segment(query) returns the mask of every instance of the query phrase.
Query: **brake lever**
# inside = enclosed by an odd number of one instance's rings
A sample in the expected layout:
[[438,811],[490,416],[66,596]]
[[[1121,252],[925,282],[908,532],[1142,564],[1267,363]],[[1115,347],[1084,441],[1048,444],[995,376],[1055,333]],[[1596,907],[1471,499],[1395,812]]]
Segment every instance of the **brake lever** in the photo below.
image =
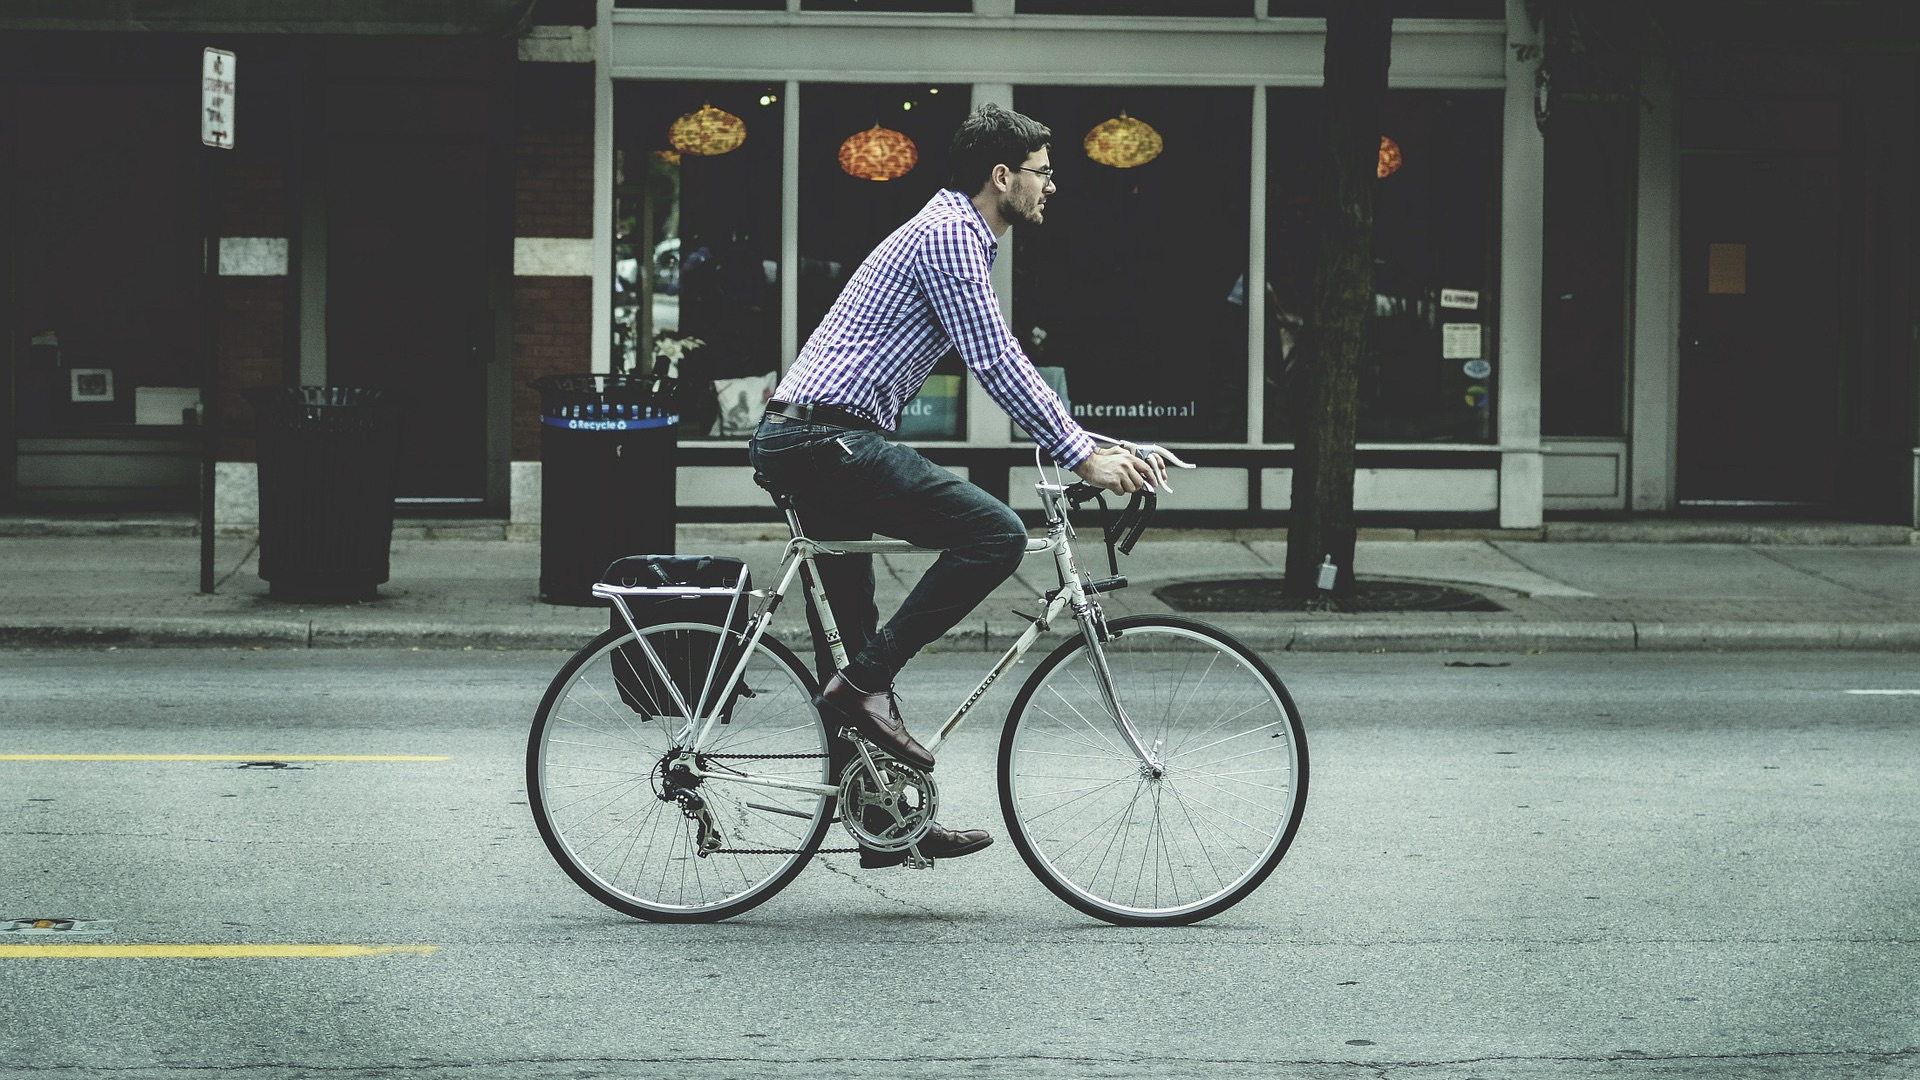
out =
[[[1143,533],[1147,521],[1156,509],[1157,497],[1151,489],[1135,492],[1126,509],[1120,513],[1107,537],[1110,550],[1116,548],[1122,554],[1130,554]],[[1116,533],[1121,535],[1119,541],[1115,544],[1114,537]],[[1118,573],[1116,560],[1114,574]]]
[[1134,454],[1146,461],[1154,456],[1158,456],[1166,462],[1178,468],[1187,469],[1198,468],[1194,464],[1186,462],[1169,450],[1156,444],[1135,444],[1133,448]]
[[[1126,448],[1138,458],[1153,468],[1157,457],[1163,466],[1157,471],[1164,476],[1164,464],[1183,469],[1193,469],[1198,467],[1181,459],[1171,451],[1164,447],[1156,444],[1137,444],[1092,432],[1086,433],[1098,443]],[[1148,490],[1154,490],[1150,485]]]

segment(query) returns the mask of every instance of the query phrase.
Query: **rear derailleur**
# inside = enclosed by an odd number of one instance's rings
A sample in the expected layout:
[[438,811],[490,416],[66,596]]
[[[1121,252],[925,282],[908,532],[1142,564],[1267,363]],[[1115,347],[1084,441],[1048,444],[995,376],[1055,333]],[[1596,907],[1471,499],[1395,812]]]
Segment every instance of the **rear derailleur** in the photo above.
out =
[[684,756],[674,755],[664,759],[656,766],[654,792],[659,800],[676,804],[684,816],[696,824],[696,855],[703,859],[725,847],[726,840],[717,818],[697,790],[701,779],[689,769]]

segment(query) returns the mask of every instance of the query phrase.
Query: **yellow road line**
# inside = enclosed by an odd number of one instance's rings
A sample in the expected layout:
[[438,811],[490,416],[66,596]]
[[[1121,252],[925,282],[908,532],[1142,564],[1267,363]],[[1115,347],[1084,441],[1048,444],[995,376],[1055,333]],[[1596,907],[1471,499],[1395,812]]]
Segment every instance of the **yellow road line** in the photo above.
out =
[[345,762],[437,762],[450,760],[448,756],[382,755],[283,755],[261,754],[248,755],[226,754],[0,754],[0,761],[278,761]]
[[96,944],[62,944],[58,945],[0,945],[0,958],[325,958],[366,956],[399,953],[428,954],[438,951],[439,945],[256,945],[236,944],[226,945],[138,944],[118,945]]

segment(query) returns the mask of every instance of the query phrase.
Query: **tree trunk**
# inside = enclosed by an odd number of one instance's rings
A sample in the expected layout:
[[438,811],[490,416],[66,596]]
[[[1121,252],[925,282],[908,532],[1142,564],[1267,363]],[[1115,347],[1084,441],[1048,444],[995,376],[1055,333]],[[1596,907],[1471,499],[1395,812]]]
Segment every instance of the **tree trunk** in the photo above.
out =
[[1373,300],[1372,265],[1373,194],[1379,151],[1381,102],[1386,91],[1392,27],[1390,0],[1337,0],[1329,8],[1324,58],[1325,120],[1319,147],[1321,177],[1315,200],[1317,252],[1313,281],[1313,302],[1294,466],[1284,593],[1293,597],[1318,596],[1319,567],[1328,556],[1338,569],[1332,593],[1336,596],[1352,595],[1355,534],[1353,515],[1358,377]]

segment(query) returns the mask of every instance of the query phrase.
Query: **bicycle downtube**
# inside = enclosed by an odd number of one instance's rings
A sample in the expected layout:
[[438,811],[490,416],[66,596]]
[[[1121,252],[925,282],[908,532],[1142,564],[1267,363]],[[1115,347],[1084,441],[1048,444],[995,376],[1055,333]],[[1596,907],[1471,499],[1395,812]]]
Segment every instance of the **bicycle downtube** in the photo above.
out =
[[1030,649],[1041,633],[1043,627],[1059,617],[1068,602],[1065,591],[1057,595],[1042,617],[1028,625],[983,679],[926,744],[927,751],[931,754],[958,728],[973,707],[1006,671],[1010,670]]

